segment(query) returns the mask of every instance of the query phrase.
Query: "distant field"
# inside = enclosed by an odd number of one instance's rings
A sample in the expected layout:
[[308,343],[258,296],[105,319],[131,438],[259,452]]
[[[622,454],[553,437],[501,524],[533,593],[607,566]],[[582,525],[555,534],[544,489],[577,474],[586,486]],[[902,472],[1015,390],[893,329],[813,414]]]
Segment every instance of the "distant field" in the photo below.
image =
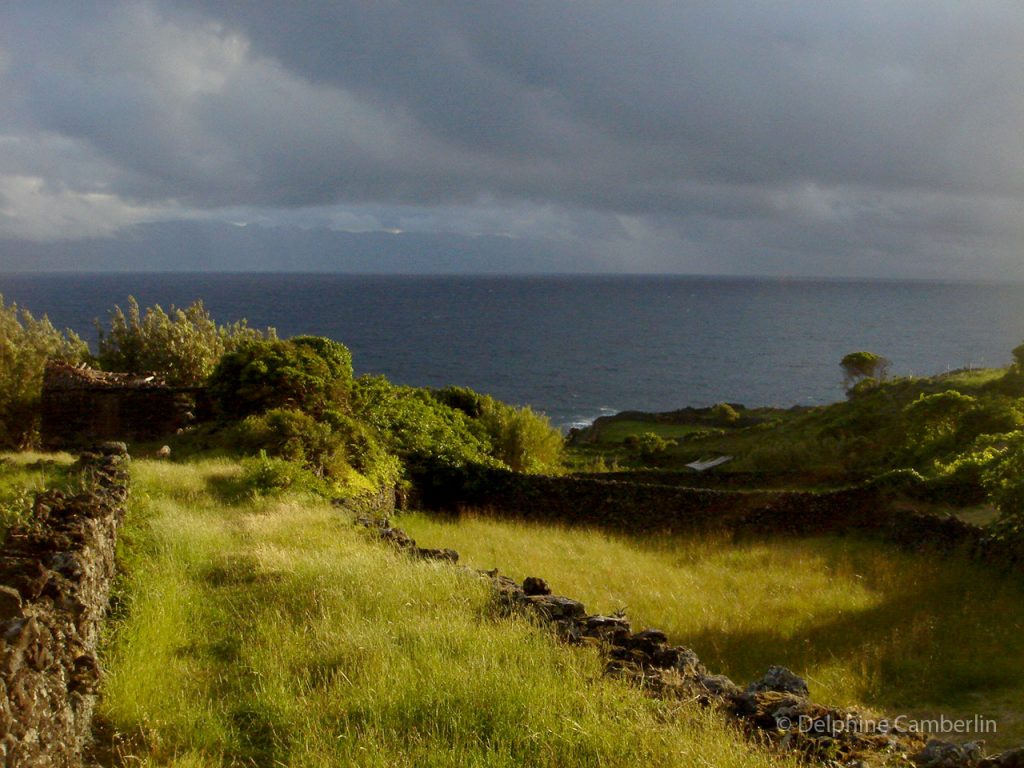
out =
[[489,603],[489,587],[482,579],[450,566],[414,561],[377,542],[331,505],[299,497],[238,497],[240,469],[225,459],[186,464],[134,461],[132,501],[121,542],[120,609],[102,657],[106,673],[98,714],[117,736],[112,764],[185,768],[240,766],[304,768],[353,765],[386,768],[557,766],[793,766],[795,762],[763,751],[744,741],[715,715],[688,704],[658,702],[621,682],[604,677],[597,652],[558,644],[549,632],[526,621],[496,618]]
[[[911,467],[931,476],[937,459],[948,463],[986,429],[1006,432],[1024,428],[1024,415],[1010,403],[1024,395],[1020,381],[1007,377],[1007,368],[952,371],[932,377],[902,377],[856,391],[853,396],[828,405],[793,409],[771,408],[739,409],[740,419],[730,423],[709,408],[651,415],[651,421],[632,413],[599,421],[570,446],[569,454],[572,468],[585,471],[639,468],[679,469],[693,460],[729,454],[734,459],[717,473],[802,476],[796,487],[820,487],[848,483],[897,467]],[[919,398],[952,390],[971,398],[971,417],[955,416],[945,440],[921,437],[927,432],[909,406]],[[648,432],[679,443],[641,452],[624,444],[625,439]],[[673,420],[690,422],[675,425]]]
[[665,630],[673,641],[690,645],[712,669],[727,673],[743,684],[759,675],[771,664],[785,664],[809,679],[815,699],[866,706],[891,713],[946,713],[949,717],[992,716],[1001,724],[997,736],[986,736],[991,746],[1013,746],[1024,741],[1024,590],[1021,582],[957,559],[910,554],[876,542],[847,538],[787,539],[742,543],[703,538],[632,538],[595,531],[476,518],[446,520],[417,514],[402,516],[398,522],[424,546],[454,547],[468,564],[483,568],[497,567],[517,579],[530,575],[546,577],[555,591],[583,600],[589,610],[609,612],[623,607],[637,628],[652,626]]
[[1007,372],[1007,368],[981,368],[969,370],[961,370],[935,376],[934,379],[937,385],[955,388],[962,391],[967,391],[993,382],[1003,377]]
[[681,424],[666,424],[662,423],[631,420],[616,420],[601,424],[599,442],[604,443],[615,443],[622,442],[626,437],[650,432],[667,439],[680,437],[707,429],[705,425]]

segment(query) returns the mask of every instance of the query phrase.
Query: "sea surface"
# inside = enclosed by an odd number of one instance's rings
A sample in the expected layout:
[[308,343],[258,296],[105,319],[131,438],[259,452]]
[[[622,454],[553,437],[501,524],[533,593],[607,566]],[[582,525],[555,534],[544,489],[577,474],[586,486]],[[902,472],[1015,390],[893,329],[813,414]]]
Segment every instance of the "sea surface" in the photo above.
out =
[[755,405],[819,404],[843,398],[839,360],[848,352],[866,348],[893,360],[893,373],[925,375],[966,367],[1002,366],[1011,360],[1010,350],[1024,340],[1024,284],[832,281],[648,276],[539,276],[535,277],[261,274],[164,274],[0,275],[0,294],[95,342],[93,322],[132,294],[140,303],[184,306],[199,298],[220,322],[246,317],[252,326],[274,326],[282,336],[316,333],[342,341],[352,350],[357,373],[383,373],[396,382],[425,386],[463,385],[546,412],[560,428],[584,424],[601,415],[628,409],[662,410],[727,401]]

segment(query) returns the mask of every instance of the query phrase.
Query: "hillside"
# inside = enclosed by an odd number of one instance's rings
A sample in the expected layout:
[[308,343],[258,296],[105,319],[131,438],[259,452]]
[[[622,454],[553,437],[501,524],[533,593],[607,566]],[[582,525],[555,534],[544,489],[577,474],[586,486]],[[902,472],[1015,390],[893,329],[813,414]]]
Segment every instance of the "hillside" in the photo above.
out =
[[[963,465],[964,458],[983,451],[995,442],[988,437],[1015,434],[1024,426],[1024,380],[1017,365],[1008,368],[960,371],[934,376],[885,380],[866,379],[851,387],[846,400],[819,407],[751,408],[725,402],[710,408],[687,408],[663,413],[626,412],[597,419],[590,427],[569,434],[570,460],[579,471],[654,471],[659,481],[718,487],[810,488],[850,485],[893,470],[912,469],[926,478],[949,480],[947,499],[951,505],[969,505],[985,499],[980,476]],[[702,475],[686,468],[687,463],[727,455],[732,460]]]
[[[461,387],[416,388],[353,373],[350,351],[337,341],[214,323],[201,304],[167,312],[130,303],[112,313],[96,351],[19,309],[0,307],[8,366],[0,370],[0,440],[6,447],[59,446],[71,454],[10,453],[0,464],[0,518],[11,544],[5,595],[13,658],[29,660],[11,673],[37,680],[81,734],[97,694],[94,759],[102,766],[454,765],[787,765],[794,748],[825,762],[973,766],[976,733],[921,728],[953,742],[924,749],[919,731],[814,736],[789,718],[799,713],[817,723],[937,714],[998,724],[991,746],[1011,747],[1023,738],[1021,545],[1024,486],[1024,346],[1009,369],[910,379],[859,376],[850,382],[847,401],[817,408],[749,409],[736,404],[602,419],[564,442],[543,415]],[[52,647],[77,655],[74,597],[78,577],[93,606],[83,652],[49,671],[29,618],[53,615]],[[376,540],[407,541],[383,523],[352,524],[396,513],[426,548],[460,548],[471,568],[410,558]],[[113,436],[130,441],[132,498],[123,510],[124,484],[96,498],[90,455],[125,473],[125,445],[88,446]],[[115,563],[118,579],[98,656],[95,641]],[[550,613],[535,575],[592,607],[555,595]],[[94,540],[105,565],[92,567],[74,542]],[[727,455],[731,460],[702,474],[684,464]],[[659,631],[625,628],[619,609]],[[29,745],[34,728],[10,718]],[[523,582],[502,581],[495,566]]]
[[548,632],[525,620],[496,615],[485,580],[450,566],[408,560],[371,539],[334,506],[300,495],[224,495],[241,478],[241,467],[223,459],[180,464],[136,461],[132,470],[135,489],[120,548],[125,573],[117,595],[118,608],[104,654],[107,671],[99,712],[107,736],[105,764],[166,766],[279,765],[302,766],[503,766],[656,765],[779,766],[790,762],[746,744],[719,719],[693,705],[663,704],[603,675],[595,650],[562,647]]

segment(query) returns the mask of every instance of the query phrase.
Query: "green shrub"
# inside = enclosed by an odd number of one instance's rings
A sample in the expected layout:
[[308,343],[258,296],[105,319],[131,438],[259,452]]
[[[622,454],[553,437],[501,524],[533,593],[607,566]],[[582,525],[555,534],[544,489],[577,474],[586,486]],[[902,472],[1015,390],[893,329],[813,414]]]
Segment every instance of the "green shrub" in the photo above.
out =
[[989,444],[981,451],[977,461],[982,464],[982,481],[992,501],[1000,511],[1000,517],[1024,523],[1024,432],[1020,431],[985,441]]
[[997,435],[1019,430],[1024,424],[1024,414],[1021,410],[1019,400],[1003,396],[995,396],[978,403],[976,407],[965,413],[960,420],[956,433],[957,444],[966,445],[982,435]]
[[647,432],[637,435],[630,435],[622,442],[634,458],[646,463],[655,462],[668,451],[668,449],[676,445],[675,441],[667,440],[653,432]]
[[719,422],[725,425],[732,425],[739,421],[741,417],[740,413],[731,405],[725,402],[721,402],[712,407],[711,411],[714,418]]
[[436,466],[444,468],[461,468],[471,464],[496,466],[491,454],[492,447],[480,430],[474,431],[466,414],[439,401],[427,390],[391,384],[383,376],[364,376],[357,380],[353,389],[353,410],[355,415],[373,428],[388,451],[417,466]]
[[378,442],[370,428],[347,415],[336,411],[327,411],[319,421],[306,413],[292,409],[273,409],[264,413],[251,415],[235,425],[229,433],[232,444],[248,454],[263,453],[272,458],[278,458],[297,463],[330,483],[332,492],[337,492],[347,485],[378,489],[396,484],[401,478],[401,464],[397,457],[388,454]]
[[111,311],[108,331],[97,319],[95,323],[99,337],[98,361],[103,370],[129,372],[157,372],[174,385],[195,386],[203,383],[224,354],[247,342],[277,338],[274,330],[259,331],[248,327],[245,321],[218,326],[199,300],[185,309],[171,308],[168,314],[158,304],[142,312],[135,298],[129,296],[127,314],[118,305]]
[[375,435],[371,427],[349,415],[338,411],[326,411],[321,419],[330,426],[334,436],[343,447],[348,463],[377,487],[384,487],[398,483],[402,475],[402,465],[398,457],[389,453]]
[[518,408],[464,387],[451,386],[431,393],[437,401],[464,414],[469,419],[468,428],[490,446],[490,455],[514,470],[525,472],[553,472],[561,469],[564,456],[564,439],[559,431],[552,426],[546,417],[533,411],[529,406]]
[[286,491],[301,492],[324,492],[324,486],[315,475],[299,463],[282,458],[270,457],[265,451],[261,451],[259,456],[242,460],[242,474],[240,489],[244,495],[261,496],[272,495]]
[[881,383],[879,380],[873,377],[866,377],[858,380],[854,383],[849,383],[847,387],[847,398],[852,401],[864,397],[879,387]]
[[317,417],[327,410],[347,407],[352,387],[351,357],[344,345],[330,340],[310,337],[298,337],[288,341],[270,340],[246,342],[223,356],[210,376],[208,390],[213,406],[221,417],[237,418],[277,408],[297,409]]
[[517,408],[485,396],[479,421],[483,426],[492,446],[490,455],[516,471],[536,473],[558,471],[561,467],[563,459],[564,439],[546,417],[533,411],[529,406]]
[[304,463],[309,467],[322,470],[333,452],[340,448],[340,441],[333,436],[331,428],[303,412],[293,409],[278,408],[263,413],[248,416],[234,427],[233,435],[237,444],[244,452],[253,453],[264,451],[271,456]]
[[8,448],[23,448],[32,446],[38,439],[39,407],[46,360],[54,359],[77,363],[88,359],[88,349],[85,343],[71,331],[57,331],[45,316],[37,319],[28,311],[14,304],[6,305],[0,295],[0,446]]
[[928,443],[955,434],[960,424],[960,420],[977,405],[977,398],[953,390],[948,390],[943,392],[927,395],[923,394],[903,409],[904,427],[911,447],[922,447]]
[[491,399],[486,396],[478,393],[467,387],[449,386],[432,392],[433,396],[440,402],[465,414],[471,419],[479,419],[484,413],[487,407],[486,400]]

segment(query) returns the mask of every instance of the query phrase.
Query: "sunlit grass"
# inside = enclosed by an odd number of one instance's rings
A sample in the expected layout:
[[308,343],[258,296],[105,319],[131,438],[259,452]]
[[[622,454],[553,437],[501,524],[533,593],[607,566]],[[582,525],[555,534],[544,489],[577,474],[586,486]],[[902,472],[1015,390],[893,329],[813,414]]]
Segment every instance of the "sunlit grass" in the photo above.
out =
[[665,630],[673,641],[692,646],[709,666],[744,683],[762,674],[770,664],[784,664],[809,678],[815,698],[834,703],[855,704],[889,712],[941,712],[953,717],[979,713],[996,717],[1001,731],[989,742],[1010,745],[1024,741],[1024,634],[1024,587],[1019,580],[959,559],[903,552],[882,543],[854,538],[779,539],[742,542],[705,537],[626,537],[599,531],[471,517],[455,520],[419,515],[404,515],[398,522],[424,546],[455,548],[471,566],[494,568],[520,579],[528,575],[545,577],[556,591],[582,600],[590,611],[610,612],[623,607],[638,629],[649,625]]
[[74,460],[68,453],[11,452],[0,454],[0,542],[4,537],[8,529],[17,524],[27,522],[30,516],[34,494],[50,488],[63,487],[66,483],[66,469]]
[[125,574],[118,590],[121,606],[104,648],[106,675],[99,712],[122,737],[123,764],[154,766],[633,766],[761,766],[789,764],[746,743],[711,713],[652,700],[637,690],[605,677],[595,651],[567,648],[534,624],[494,617],[485,581],[450,566],[412,561],[371,540],[333,508],[301,499],[277,498],[227,504],[216,489],[237,471],[229,462],[207,461],[191,465],[135,461],[132,506],[120,545]]
[[628,420],[623,419],[606,422],[600,426],[599,443],[621,443],[626,437],[639,435],[645,433],[653,433],[663,438],[670,439],[680,437],[709,428],[708,425],[694,424],[676,424]]

